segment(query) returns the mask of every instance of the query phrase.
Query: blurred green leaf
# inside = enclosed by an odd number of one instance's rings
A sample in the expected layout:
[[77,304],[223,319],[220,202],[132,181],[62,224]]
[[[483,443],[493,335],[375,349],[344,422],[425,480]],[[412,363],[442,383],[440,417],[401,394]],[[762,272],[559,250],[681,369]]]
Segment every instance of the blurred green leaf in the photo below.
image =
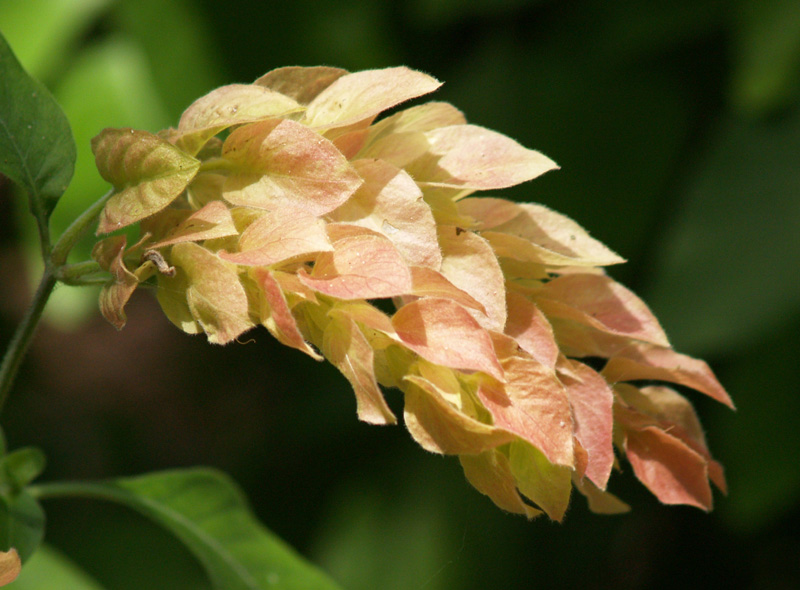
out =
[[[429,487],[434,481],[439,485],[441,473],[424,472],[412,461],[403,463],[402,474],[408,477],[393,487],[391,492],[381,488],[380,480],[375,478],[354,482],[337,492],[331,500],[331,511],[315,544],[314,553],[322,564],[339,579],[345,581],[351,590],[403,590],[413,588],[435,590],[462,587],[453,583],[454,568],[448,568],[460,546],[459,541],[448,527],[443,507],[454,498],[439,486],[434,490]],[[458,486],[464,484],[462,475],[456,472]],[[434,463],[428,467],[438,468],[442,465]]]
[[463,21],[469,18],[485,18],[494,16],[498,14],[511,13],[521,8],[543,3],[543,0],[473,0],[469,2],[464,2],[460,0],[412,0],[406,3],[409,18],[423,27],[442,27]]
[[37,501],[28,492],[24,491],[15,495],[0,494],[0,550],[7,550],[12,547],[16,548],[23,563],[32,555],[42,541],[44,530],[44,512]]
[[797,427],[797,417],[800,413],[800,398],[797,394],[797,385],[800,381],[800,365],[797,361],[797,353],[800,349],[800,313],[790,321],[786,321],[782,329],[736,359],[724,376],[724,381],[736,402],[738,410],[735,415],[718,412],[712,415],[714,422],[707,421],[709,441],[719,459],[725,464],[730,493],[719,505],[721,516],[730,524],[741,530],[765,529],[777,523],[788,524],[800,498],[800,471],[797,467],[797,458],[800,454],[800,431]]
[[800,90],[800,4],[795,0],[740,0],[733,24],[733,73],[731,83],[732,100],[734,107],[744,112],[759,115],[788,106]]
[[758,122],[730,119],[720,129],[705,161],[699,163],[675,220],[658,249],[660,255],[653,273],[654,279],[644,296],[668,331],[675,347],[700,355],[740,349],[780,325],[786,317],[800,308],[800,275],[796,268],[800,255],[800,169],[796,162],[800,147],[800,108],[796,108],[787,118],[774,122]]
[[0,458],[0,494],[8,493],[14,495],[41,474],[45,466],[45,455],[40,449],[32,447],[26,447],[14,451]]
[[613,60],[634,61],[656,55],[660,52],[669,51],[715,34],[723,28],[725,14],[730,4],[729,0],[619,0],[615,2],[587,2],[583,15],[592,23],[591,30],[599,35],[600,52],[614,56]]
[[101,586],[69,560],[51,547],[43,544],[24,566],[20,575],[13,583],[7,586],[7,590],[41,590],[47,588],[62,590],[102,590]]
[[69,124],[61,109],[45,87],[28,75],[21,66],[5,39],[0,34],[0,171],[27,190],[31,208],[41,227],[45,227],[50,214],[72,178],[76,156],[76,148]]
[[179,538],[203,565],[215,587],[224,590],[256,590],[277,587],[287,590],[338,590],[338,586],[312,565],[308,563],[258,522],[250,510],[239,488],[225,474],[209,469],[194,469],[162,472],[104,483],[50,484],[50,490],[58,490],[58,494],[48,491],[48,485],[39,486],[43,496],[77,495],[105,499],[125,505],[165,527]]
[[[153,87],[158,88],[172,125],[176,124],[181,113],[195,100],[213,88],[226,82],[221,73],[220,54],[209,41],[213,31],[193,0],[125,0],[118,3],[119,20],[121,27],[141,48]],[[136,126],[131,121],[114,126]]]
[[397,63],[401,58],[394,51],[392,44],[392,32],[389,27],[391,20],[390,4],[381,0],[363,0],[357,3],[322,3],[306,0],[308,7],[303,20],[307,23],[299,32],[304,35],[307,43],[316,45],[324,52],[336,52],[337,56],[335,65],[352,70],[363,69]]
[[0,21],[9,44],[14,47],[19,60],[33,76],[46,81],[65,60],[70,48],[98,15],[111,4],[113,0],[0,0]]

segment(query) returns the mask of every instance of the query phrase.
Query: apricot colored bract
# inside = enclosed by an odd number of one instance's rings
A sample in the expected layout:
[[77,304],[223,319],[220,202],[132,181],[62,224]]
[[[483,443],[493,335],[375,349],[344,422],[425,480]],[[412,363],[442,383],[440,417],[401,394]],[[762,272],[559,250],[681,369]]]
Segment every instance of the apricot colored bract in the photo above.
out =
[[8,551],[0,551],[0,586],[9,584],[17,578],[21,570],[21,561],[17,552],[13,547]]
[[[398,387],[405,395],[404,421],[411,435],[429,452],[459,455],[468,481],[503,509],[532,517],[542,513],[558,521],[564,516],[574,486],[598,513],[622,512],[628,507],[606,489],[618,456],[627,458],[635,475],[663,502],[712,508],[710,481],[725,491],[723,469],[711,456],[694,409],[681,393],[663,384],[639,387],[640,380],[672,383],[696,390],[732,407],[731,400],[705,363],[673,351],[659,322],[640,298],[605,274],[604,267],[624,260],[570,219],[543,206],[474,195],[475,191],[499,189],[525,182],[557,167],[551,159],[491,130],[468,124],[460,110],[440,101],[413,106],[376,121],[381,112],[438,89],[439,81],[404,67],[353,73],[330,67],[290,67],[271,71],[251,85],[225,85],[194,102],[176,127],[156,135],[128,129],[105,130],[92,142],[99,170],[115,189],[100,219],[100,234],[139,222],[140,239],[129,247],[125,235],[113,235],[97,243],[93,256],[112,276],[100,297],[102,314],[119,329],[126,323],[124,307],[139,283],[155,282],[159,302],[170,321],[189,334],[204,333],[211,343],[225,344],[262,324],[278,341],[337,367],[354,388],[359,419],[379,425],[397,422],[383,395],[382,387]],[[390,299],[396,311],[389,314],[372,302]],[[584,362],[585,356],[604,358],[602,370]]]

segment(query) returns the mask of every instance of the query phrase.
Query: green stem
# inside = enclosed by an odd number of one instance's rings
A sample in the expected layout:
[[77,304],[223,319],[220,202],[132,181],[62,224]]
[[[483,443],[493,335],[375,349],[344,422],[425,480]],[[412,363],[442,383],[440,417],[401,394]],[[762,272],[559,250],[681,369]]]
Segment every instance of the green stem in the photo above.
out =
[[57,280],[64,284],[74,286],[81,286],[102,284],[108,281],[110,275],[104,271],[98,263],[94,261],[83,261],[85,262],[65,265],[58,268],[55,274]]
[[0,412],[6,401],[23,359],[29,347],[46,304],[57,282],[51,267],[46,267],[40,283],[36,291],[32,302],[16,331],[0,366]]
[[111,486],[87,482],[52,482],[40,484],[30,485],[25,489],[36,499],[43,500],[67,497],[74,498],[101,499],[127,504],[126,499],[130,497],[130,492]]
[[224,158],[219,157],[215,158],[210,158],[202,162],[198,174],[205,172],[215,172],[222,171],[226,172],[231,170],[233,165],[231,161]]
[[51,250],[51,246],[49,226],[49,217],[45,214],[41,212],[35,212],[34,215],[36,219],[40,239],[40,243],[42,258],[45,264],[47,264],[48,256]]
[[65,264],[70,251],[100,214],[106,202],[113,193],[113,189],[83,212],[65,231],[50,251],[49,229],[39,226],[45,260],[45,269],[31,304],[14,334],[0,366],[0,411],[2,411],[25,355],[29,348],[47,302],[55,286],[60,279],[67,283],[73,276],[78,284],[85,284],[80,279],[81,275],[97,271],[99,267],[91,267],[83,263],[70,267]]
[[57,268],[61,267],[66,263],[67,257],[74,246],[81,238],[100,214],[107,201],[114,194],[114,190],[112,189],[87,209],[65,230],[56,243],[53,248],[50,256],[53,266]]

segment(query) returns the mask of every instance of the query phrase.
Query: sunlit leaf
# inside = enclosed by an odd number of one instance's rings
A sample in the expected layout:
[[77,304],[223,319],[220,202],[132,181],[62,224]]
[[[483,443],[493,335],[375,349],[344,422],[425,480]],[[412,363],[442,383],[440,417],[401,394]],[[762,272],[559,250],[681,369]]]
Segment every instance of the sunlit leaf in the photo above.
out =
[[425,74],[403,67],[370,70],[347,74],[339,78],[314,98],[308,105],[304,123],[310,126],[318,128],[345,127],[373,117],[385,110],[405,101],[434,91],[442,84]]
[[[218,344],[226,344],[254,325],[249,316],[248,299],[234,266],[222,260],[215,254],[192,242],[184,242],[175,245],[172,250],[171,259],[177,270],[175,278],[163,278],[163,291],[180,291],[182,287],[186,302],[197,327],[206,333],[210,342]],[[184,330],[191,333],[197,333],[195,328],[188,329],[178,324]],[[167,316],[177,324],[169,312]]]
[[529,442],[542,452],[551,464],[573,467],[573,421],[566,390],[552,370],[534,360],[513,357],[502,362],[506,384],[483,383],[478,390],[478,397],[494,418],[494,424]]
[[707,462],[700,455],[678,439],[656,427],[646,427],[642,429],[626,429],[625,447],[626,453],[637,477],[664,504],[686,504],[710,511],[713,501],[712,494],[708,480]]
[[303,110],[299,104],[285,95],[262,86],[238,84],[233,84],[218,88],[198,99],[186,109],[180,120],[176,134],[169,139],[188,154],[195,155],[211,137],[232,126],[283,116]]
[[240,127],[231,133],[224,143],[222,156],[234,166],[223,187],[223,195],[226,200],[237,205],[269,209],[286,205],[303,208],[316,215],[323,215],[345,202],[355,191],[362,181],[350,164],[334,145],[303,125],[290,120],[272,119]]
[[145,218],[163,209],[180,195],[199,169],[199,161],[183,152],[168,142],[148,132],[127,128],[117,129],[106,129],[91,141],[99,173],[105,180],[113,185],[115,193],[107,203],[100,217],[98,233],[107,233]]
[[537,361],[554,370],[559,353],[558,346],[555,341],[553,330],[547,319],[538,307],[521,294],[509,290],[506,295],[508,316],[505,327],[505,333],[514,338],[521,348],[531,354]]
[[458,201],[457,208],[463,215],[472,217],[474,221],[472,228],[477,231],[488,230],[509,222],[524,212],[519,203],[503,199],[491,197],[468,197]]
[[337,79],[348,73],[344,69],[323,66],[307,67],[290,66],[276,69],[269,72],[256,80],[254,84],[268,88],[292,98],[302,105],[306,105]]
[[312,258],[314,254],[334,250],[325,231],[325,225],[323,220],[305,210],[289,207],[284,207],[270,211],[263,211],[241,234],[238,244],[238,252],[219,252],[222,258],[238,264],[250,266],[269,266],[285,260],[301,257]]
[[369,303],[361,300],[354,300],[352,301],[339,301],[330,313],[335,314],[341,314],[364,326],[369,330],[378,332],[384,335],[389,339],[385,343],[401,342],[396,333],[389,317],[385,313]]
[[[625,420],[632,420],[631,416],[638,412],[640,418],[647,415],[652,421],[643,420],[642,425],[655,425],[681,441],[703,457],[707,463],[709,479],[721,490],[727,494],[727,484],[723,468],[718,462],[713,459],[707,446],[704,432],[694,408],[685,397],[669,387],[661,386],[648,386],[640,389],[626,383],[617,383],[614,388],[615,393],[629,406],[624,413]],[[618,406],[617,412],[623,412]]]
[[515,141],[497,132],[473,125],[462,124],[434,129],[424,134],[429,146],[426,153],[406,167],[410,174],[420,183],[468,189],[482,190],[506,188],[535,178],[546,172],[558,168],[554,162],[539,152],[525,148]]
[[[424,132],[443,127],[465,124],[466,120],[462,112],[451,104],[442,102],[428,102],[424,104],[408,108],[383,119],[371,126],[369,133],[369,143],[376,142],[395,134],[414,132]],[[378,157],[378,156],[365,156],[363,157]]]
[[334,251],[320,254],[310,276],[304,272],[298,275],[305,284],[317,291],[342,299],[371,299],[392,297],[410,293],[412,289],[411,273],[407,265],[399,253],[388,239],[377,235],[355,235],[339,239],[333,242]]
[[535,297],[538,307],[547,315],[581,323],[598,330],[647,342],[662,346],[670,346],[667,338],[658,321],[643,301],[628,289],[606,276],[594,274],[579,273],[562,276],[546,283]]
[[420,189],[407,173],[385,162],[378,160],[356,160],[352,165],[364,181],[352,197],[329,215],[332,221],[361,225],[386,235],[410,265],[439,269],[441,258],[436,231],[436,225],[429,206],[424,201]]
[[483,306],[486,314],[474,313],[474,317],[487,329],[501,332],[506,322],[506,309],[505,280],[492,248],[484,239],[472,232],[460,230],[452,226],[442,226],[439,232],[439,241],[443,255],[441,273],[457,287],[469,294]]
[[672,431],[675,427],[680,428],[684,434],[700,445],[705,446],[705,435],[695,410],[687,398],[670,388],[663,386],[648,386],[640,389],[626,383],[619,383],[615,385],[615,390],[627,404],[663,423],[669,423]]
[[405,404],[404,409],[404,420],[407,428],[417,442],[428,451],[443,454],[477,454],[506,443],[513,439],[513,434],[489,424],[483,423],[467,415],[451,404],[440,389],[433,383],[419,376],[410,375],[405,378],[406,383],[403,387]]
[[731,398],[716,378],[706,362],[678,353],[671,349],[641,344],[626,347],[615,355],[603,369],[602,374],[608,382],[631,381],[643,379],[668,381],[693,388],[732,408],[734,407]]
[[523,514],[531,519],[543,513],[529,505],[521,498],[517,488],[517,483],[511,470],[507,456],[496,450],[490,450],[478,455],[460,455],[459,459],[468,481],[480,492],[490,497],[497,506],[512,513]]
[[187,216],[178,225],[168,232],[164,238],[155,243],[148,244],[147,247],[153,249],[188,241],[195,242],[234,235],[238,233],[236,229],[230,211],[221,201],[213,201]]
[[357,408],[359,419],[372,424],[394,424],[397,420],[386,402],[375,378],[374,353],[369,343],[354,321],[346,315],[333,312],[323,335],[323,352],[330,362],[339,369],[352,385],[357,399]]
[[379,159],[398,167],[403,168],[424,155],[430,148],[430,143],[423,132],[441,127],[466,123],[464,116],[460,111],[448,103],[431,102],[404,110],[384,119],[369,127],[363,148],[358,154],[357,158],[372,159]]
[[613,428],[613,393],[604,378],[585,364],[575,361],[565,360],[570,372],[560,374],[559,378],[566,388],[574,422],[574,435],[587,453],[588,459],[585,475],[601,490],[605,490],[614,461],[614,455],[612,438]]
[[449,299],[467,308],[475,309],[482,314],[486,313],[485,308],[474,298],[464,291],[458,288],[440,273],[430,268],[411,266],[412,287],[411,294],[420,297],[436,297]]
[[482,371],[500,380],[503,380],[503,370],[495,355],[490,336],[469,313],[465,308],[450,300],[435,298],[425,298],[406,304],[397,311],[392,319],[392,324],[404,345],[425,359],[437,364],[456,369],[471,371]]
[[423,132],[419,131],[409,131],[389,135],[372,143],[367,143],[370,139],[369,134],[372,127],[363,131],[366,135],[363,140],[363,144],[356,157],[362,159],[378,159],[399,168],[405,169],[409,164],[426,155],[430,146]]
[[582,227],[572,220],[541,205],[527,203],[521,204],[495,198],[466,198],[457,203],[459,213],[470,216],[478,222],[476,229],[491,243],[498,255],[541,264],[565,266],[602,266],[624,262],[624,260],[601,243],[590,236]]
[[298,327],[289,307],[284,294],[278,282],[269,270],[262,268],[256,268],[251,271],[254,278],[261,289],[264,297],[261,301],[261,322],[277,340],[286,345],[297,349],[317,360],[322,360],[321,356],[306,342]]
[[568,467],[552,465],[543,454],[529,443],[518,439],[509,445],[509,463],[513,474],[516,480],[519,491],[547,513],[552,520],[561,521],[568,506],[572,486],[571,477],[571,471]]

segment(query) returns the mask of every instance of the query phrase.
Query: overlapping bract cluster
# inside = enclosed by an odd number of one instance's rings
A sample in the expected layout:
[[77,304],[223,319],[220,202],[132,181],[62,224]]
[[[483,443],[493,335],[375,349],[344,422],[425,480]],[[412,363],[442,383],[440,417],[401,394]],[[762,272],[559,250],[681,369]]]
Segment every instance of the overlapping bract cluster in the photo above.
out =
[[[380,112],[436,89],[440,83],[426,75],[404,68],[348,73],[337,68],[278,68],[249,85],[226,85],[197,100],[183,115],[177,128],[156,135],[129,129],[106,129],[92,142],[99,171],[116,188],[101,217],[99,234],[140,222],[141,238],[129,248],[122,233],[98,242],[94,258],[114,276],[100,295],[103,315],[118,328],[125,324],[124,306],[139,283],[156,278],[158,299],[168,318],[187,333],[205,333],[211,342],[223,344],[262,324],[282,343],[334,364],[354,387],[359,419],[378,425],[397,422],[380,386],[403,391],[405,425],[421,446],[432,452],[458,455],[469,481],[504,509],[532,517],[543,512],[560,521],[574,485],[598,512],[621,512],[627,506],[605,490],[619,448],[639,478],[662,502],[712,507],[709,479],[724,490],[722,469],[711,457],[695,413],[685,397],[664,385],[636,386],[635,382],[665,381],[693,388],[731,406],[730,400],[705,363],[673,351],[659,323],[639,297],[605,275],[601,267],[623,261],[571,220],[542,206],[470,194],[519,184],[557,167],[550,159],[490,130],[467,124],[461,112],[447,103],[433,102],[405,109],[376,122]],[[578,359],[586,357],[607,359],[600,373]],[[391,300],[396,311],[387,314],[377,300]]]

